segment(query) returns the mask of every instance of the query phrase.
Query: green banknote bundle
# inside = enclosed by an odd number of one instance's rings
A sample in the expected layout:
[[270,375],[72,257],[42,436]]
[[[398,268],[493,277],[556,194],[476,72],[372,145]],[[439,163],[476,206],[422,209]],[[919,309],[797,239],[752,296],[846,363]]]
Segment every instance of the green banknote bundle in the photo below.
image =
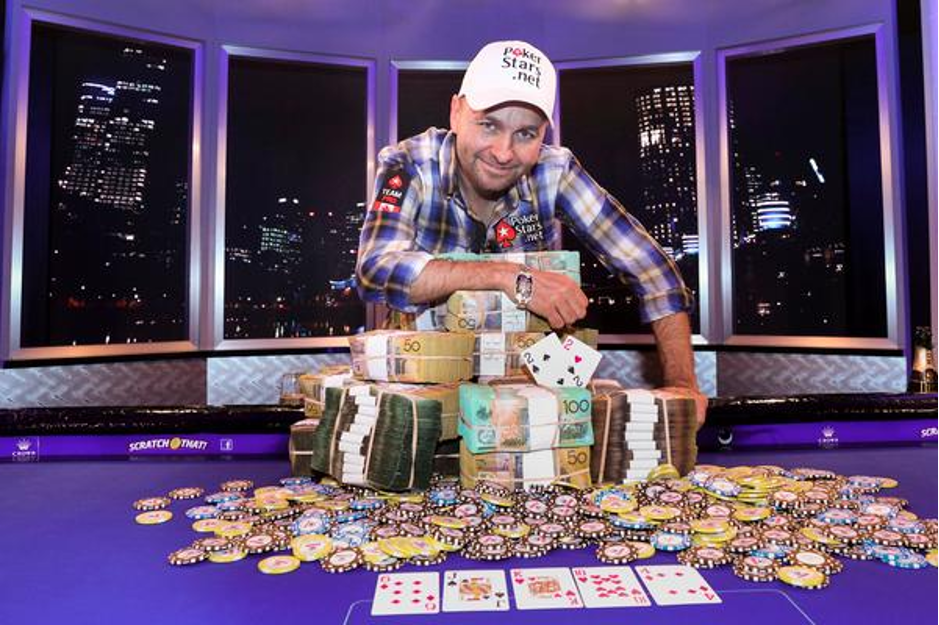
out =
[[389,330],[377,330],[353,336],[349,339],[353,371],[356,377],[369,380],[417,383],[449,383],[472,379],[473,374],[473,353],[474,341],[472,335],[436,332],[424,332]]
[[551,449],[529,452],[497,452],[474,454],[470,452],[465,442],[461,442],[460,451],[460,471],[461,483],[464,488],[474,488],[479,481],[492,482],[513,490],[522,490],[537,486],[546,486],[552,484],[561,484],[581,489],[587,488],[591,486],[590,467],[590,446]]
[[358,386],[327,389],[326,404],[322,417],[311,438],[310,469],[328,474],[346,484],[359,485],[381,490],[398,491],[426,488],[429,484],[436,449],[441,433],[441,402],[393,385],[362,384]]
[[592,412],[595,440],[592,450],[591,469],[592,478],[596,483],[642,480],[658,465],[667,463],[674,465],[683,476],[695,466],[697,456],[696,435],[697,429],[694,400],[666,392],[615,388],[611,385],[593,384]]
[[594,439],[591,417],[590,392],[586,389],[570,387],[558,388],[546,388],[531,384],[504,384],[496,385],[464,384],[460,387],[460,412],[459,433],[469,452],[475,454],[499,451],[535,451],[561,447],[580,447],[593,445]]

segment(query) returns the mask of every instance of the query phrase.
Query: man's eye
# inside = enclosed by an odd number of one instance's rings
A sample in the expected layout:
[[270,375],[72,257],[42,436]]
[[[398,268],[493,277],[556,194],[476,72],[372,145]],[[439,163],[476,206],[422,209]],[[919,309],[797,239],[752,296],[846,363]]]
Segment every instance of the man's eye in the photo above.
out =
[[496,125],[491,122],[484,120],[479,122],[479,124],[483,129],[487,131],[491,131],[495,130],[495,126]]
[[533,131],[529,130],[523,130],[518,132],[519,138],[523,140],[528,141],[535,139],[537,137],[537,133]]

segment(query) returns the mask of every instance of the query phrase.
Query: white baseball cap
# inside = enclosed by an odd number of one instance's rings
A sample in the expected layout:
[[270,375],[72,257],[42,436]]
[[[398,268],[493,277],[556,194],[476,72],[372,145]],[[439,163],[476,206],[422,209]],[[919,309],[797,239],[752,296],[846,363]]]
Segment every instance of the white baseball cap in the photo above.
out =
[[527,103],[539,109],[552,124],[557,82],[556,70],[545,54],[531,44],[521,41],[498,41],[487,44],[479,51],[466,70],[459,93],[474,110],[485,110],[504,103],[514,101]]

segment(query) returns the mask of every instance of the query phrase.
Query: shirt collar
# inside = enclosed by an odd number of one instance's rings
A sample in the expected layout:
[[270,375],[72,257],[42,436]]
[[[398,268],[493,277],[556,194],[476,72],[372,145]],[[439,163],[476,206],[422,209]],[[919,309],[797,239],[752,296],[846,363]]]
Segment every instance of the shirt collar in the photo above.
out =
[[[450,198],[458,193],[458,178],[456,168],[457,162],[455,150],[456,144],[456,133],[448,131],[442,142],[439,154],[441,177],[441,185],[447,197]],[[507,204],[510,209],[517,207],[520,201],[531,202],[532,194],[530,176],[526,175],[520,178],[516,183],[507,193]]]

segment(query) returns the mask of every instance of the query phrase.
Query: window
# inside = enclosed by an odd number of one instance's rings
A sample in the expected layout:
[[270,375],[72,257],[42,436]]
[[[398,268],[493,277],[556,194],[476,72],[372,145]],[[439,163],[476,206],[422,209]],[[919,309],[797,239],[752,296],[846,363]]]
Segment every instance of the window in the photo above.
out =
[[462,63],[439,63],[419,62],[398,62],[394,64],[397,79],[395,99],[396,113],[392,114],[391,125],[397,132],[391,139],[399,141],[423,132],[431,126],[444,129],[450,127],[449,118],[451,96],[458,93],[466,65]]
[[[697,199],[695,95],[693,63],[655,65],[606,65],[599,67],[559,64],[561,144],[571,149],[589,173],[637,218],[676,262],[688,287],[696,294],[696,308],[692,316],[693,332],[701,332],[697,313],[699,260],[699,245]],[[639,321],[638,307],[631,289],[613,275],[569,230],[565,229],[564,248],[580,251],[583,288],[590,301],[585,325],[598,328],[602,334],[636,334],[649,332]]]
[[726,105],[731,228],[733,333],[740,335],[883,337],[888,335],[884,235],[884,214],[875,36],[857,37],[755,54],[731,56],[726,61]]
[[31,30],[26,172],[24,189],[22,294],[19,346],[25,348],[179,341],[189,339],[189,242],[194,50],[161,43],[102,34],[34,21]]
[[365,306],[357,297],[353,277],[367,187],[369,74],[365,67],[233,55],[229,57],[225,204],[224,339],[272,339],[341,336],[361,331],[365,323]]

